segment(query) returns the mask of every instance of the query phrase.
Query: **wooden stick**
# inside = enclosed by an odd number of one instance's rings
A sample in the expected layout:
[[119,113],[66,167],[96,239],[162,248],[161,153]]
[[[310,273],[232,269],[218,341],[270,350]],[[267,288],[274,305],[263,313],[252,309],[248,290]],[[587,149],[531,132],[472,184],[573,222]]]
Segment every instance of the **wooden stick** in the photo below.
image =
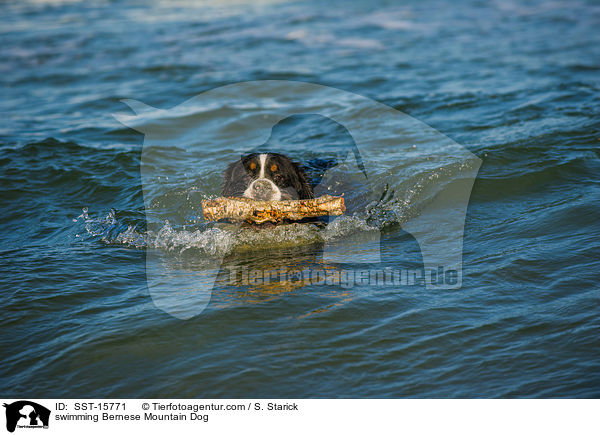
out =
[[344,197],[336,197],[329,195],[324,195],[318,198],[301,200],[259,201],[247,198],[220,197],[210,200],[201,201],[204,216],[207,221],[215,221],[223,219],[239,222],[244,221],[259,224],[269,221],[278,223],[284,220],[294,220],[331,215],[342,215],[345,211]]

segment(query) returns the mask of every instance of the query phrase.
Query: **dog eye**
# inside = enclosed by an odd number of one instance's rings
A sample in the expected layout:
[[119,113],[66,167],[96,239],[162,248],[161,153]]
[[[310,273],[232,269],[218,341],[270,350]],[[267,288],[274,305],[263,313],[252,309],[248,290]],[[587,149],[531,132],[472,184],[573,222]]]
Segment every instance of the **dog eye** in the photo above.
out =
[[249,166],[250,170],[255,170],[257,166],[255,162],[251,162]]
[[272,164],[270,168],[271,172],[276,172],[278,170],[278,166],[276,164]]

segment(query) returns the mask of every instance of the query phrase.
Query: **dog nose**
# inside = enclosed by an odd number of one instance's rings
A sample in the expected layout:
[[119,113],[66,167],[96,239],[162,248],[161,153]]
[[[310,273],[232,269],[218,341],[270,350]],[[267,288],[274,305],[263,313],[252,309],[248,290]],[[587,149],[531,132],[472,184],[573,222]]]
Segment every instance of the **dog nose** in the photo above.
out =
[[255,199],[260,200],[270,200],[274,194],[274,190],[272,186],[268,181],[264,180],[257,180],[253,183],[252,190],[252,195]]

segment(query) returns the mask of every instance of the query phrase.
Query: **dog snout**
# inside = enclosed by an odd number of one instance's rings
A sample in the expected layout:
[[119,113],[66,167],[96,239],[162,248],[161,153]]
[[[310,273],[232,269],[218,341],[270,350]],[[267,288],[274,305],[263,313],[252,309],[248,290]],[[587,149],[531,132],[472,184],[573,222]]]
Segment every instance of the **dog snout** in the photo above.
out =
[[275,191],[272,185],[269,181],[265,180],[261,180],[259,179],[254,182],[252,186],[252,198],[259,200],[271,200],[275,195]]

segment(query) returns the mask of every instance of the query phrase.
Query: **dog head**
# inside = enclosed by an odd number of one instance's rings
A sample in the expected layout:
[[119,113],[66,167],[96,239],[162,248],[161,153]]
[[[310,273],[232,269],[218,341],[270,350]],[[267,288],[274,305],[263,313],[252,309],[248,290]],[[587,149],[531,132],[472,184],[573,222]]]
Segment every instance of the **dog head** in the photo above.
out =
[[227,168],[224,175],[223,196],[251,198],[257,200],[308,199],[314,197],[312,189],[302,168],[297,164],[284,155],[276,153],[252,153],[242,157],[239,161],[231,163]]

